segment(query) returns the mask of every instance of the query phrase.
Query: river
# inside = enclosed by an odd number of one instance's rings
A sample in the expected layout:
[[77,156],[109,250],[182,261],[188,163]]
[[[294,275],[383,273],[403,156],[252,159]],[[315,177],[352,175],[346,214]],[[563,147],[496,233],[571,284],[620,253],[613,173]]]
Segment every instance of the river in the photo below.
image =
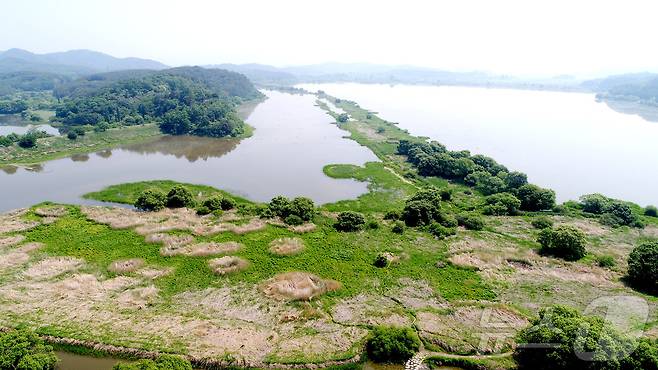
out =
[[311,91],[322,90],[335,97],[356,101],[360,106],[379,113],[380,117],[396,123],[414,135],[429,137],[446,145],[453,150],[467,149],[474,153],[488,155],[512,169],[527,173],[531,182],[554,189],[560,201],[575,199],[584,194],[599,192],[611,197],[632,201],[641,205],[658,204],[658,156],[655,143],[658,138],[658,123],[648,121],[637,115],[620,113],[610,108],[607,104],[595,102],[594,94],[578,93],[467,87],[394,85],[345,83],[341,84],[303,84],[298,86]]
[[322,168],[327,164],[340,163],[362,165],[366,162],[379,160],[370,150],[344,137],[349,134],[333,124],[334,120],[316,105],[316,97],[312,95],[296,95],[272,91],[263,91],[269,98],[245,113],[246,122],[255,128],[253,137],[242,140],[189,137],[165,137],[143,143],[50,161],[31,169],[11,167],[0,170],[0,211],[29,206],[46,200],[69,203],[85,203],[79,196],[113,184],[146,180],[165,179],[213,186],[256,201],[267,201],[277,195],[294,196],[306,196],[321,204],[344,199],[353,199],[367,191],[367,183],[349,179],[332,179],[323,174]]

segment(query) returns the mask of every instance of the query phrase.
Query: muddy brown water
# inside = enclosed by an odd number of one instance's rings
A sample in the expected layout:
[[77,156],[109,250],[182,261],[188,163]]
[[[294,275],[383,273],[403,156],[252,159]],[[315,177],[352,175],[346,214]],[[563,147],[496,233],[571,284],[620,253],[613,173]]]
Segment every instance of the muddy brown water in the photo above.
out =
[[137,181],[164,179],[213,186],[256,201],[267,201],[277,195],[309,197],[320,204],[346,199],[354,199],[367,191],[367,183],[349,179],[332,179],[323,174],[323,167],[328,164],[340,163],[360,165],[378,159],[370,150],[345,137],[348,133],[338,128],[331,117],[315,105],[316,97],[312,95],[295,95],[272,91],[264,91],[268,99],[242,112],[246,122],[255,128],[253,136],[243,140],[190,137],[164,137],[144,143],[88,154],[83,154],[46,162],[33,168],[5,167],[0,172],[0,211],[29,206],[46,200],[69,203],[89,203],[79,197],[86,193],[99,190],[109,185]]
[[59,360],[57,366],[57,370],[111,370],[114,365],[122,360],[116,358],[104,357],[96,357],[79,355],[65,352],[58,352],[56,354]]

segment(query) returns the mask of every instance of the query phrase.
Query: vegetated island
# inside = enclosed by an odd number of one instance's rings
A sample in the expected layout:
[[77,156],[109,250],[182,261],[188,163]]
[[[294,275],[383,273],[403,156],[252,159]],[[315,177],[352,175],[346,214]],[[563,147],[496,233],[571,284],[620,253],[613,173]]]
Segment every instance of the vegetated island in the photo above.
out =
[[[46,203],[3,215],[0,221],[0,325],[10,328],[28,327],[5,335],[29,337],[32,329],[54,345],[165,361],[161,355],[176,354],[200,368],[230,367],[337,366],[356,370],[364,359],[384,362],[457,366],[467,369],[571,369],[585,365],[573,351],[593,353],[600,361],[584,363],[591,369],[655,368],[658,361],[656,295],[658,211],[595,194],[582,197],[580,201],[556,205],[553,192],[527,183],[526,175],[510,171],[491,158],[446,150],[441,144],[416,138],[354,103],[320,94],[346,112],[344,116],[328,110],[353,139],[374,151],[381,161],[362,166],[330,165],[324,169],[329,176],[369,181],[369,192],[357,198],[317,207],[310,199],[277,197],[262,205],[207,186],[158,181],[116,185],[86,196],[92,199],[131,204],[139,209],[63,205]],[[623,301],[625,313],[647,304],[648,317],[631,317],[641,337],[619,332],[603,319],[583,313],[588,306],[601,296],[631,297]],[[560,344],[544,350],[525,348],[525,344]],[[34,345],[34,353],[44,352],[42,346]]]
[[[240,138],[250,136],[252,130],[238,115],[236,109],[240,104],[264,98],[247,78],[237,73],[216,69],[205,69],[198,67],[182,67],[158,71],[146,70],[132,70],[95,74],[77,79],[38,84],[24,86],[14,81],[20,77],[13,73],[11,79],[5,75],[0,76],[0,91],[3,84],[26,89],[38,89],[13,93],[0,102],[0,112],[7,114],[20,114],[27,119],[36,123],[45,121],[35,114],[33,110],[47,108],[54,112],[47,123],[59,128],[61,136],[49,137],[40,131],[31,131],[24,135],[8,135],[0,138],[0,164],[30,164],[78,153],[85,153],[110,148],[117,145],[138,142],[164,134]],[[24,72],[23,79],[36,78],[32,73]]]

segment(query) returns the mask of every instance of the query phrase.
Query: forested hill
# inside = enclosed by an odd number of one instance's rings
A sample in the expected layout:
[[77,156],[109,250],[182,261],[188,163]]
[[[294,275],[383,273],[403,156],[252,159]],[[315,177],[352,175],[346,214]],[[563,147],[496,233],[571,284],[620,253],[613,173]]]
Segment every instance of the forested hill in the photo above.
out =
[[597,97],[603,99],[611,99],[633,101],[645,104],[658,105],[658,74],[648,73],[631,74],[617,75],[601,79],[587,81],[582,85],[598,93]]
[[247,78],[240,74],[223,70],[194,67],[180,67],[160,71],[134,70],[91,75],[59,86],[55,90],[55,95],[61,102],[56,111],[56,118],[66,125],[80,125],[103,126],[111,124],[129,125],[149,121],[158,121],[163,132],[171,134],[188,134],[219,137],[228,136],[238,136],[244,133],[244,125],[237,115],[235,109],[236,105],[243,101],[258,98],[262,96]]

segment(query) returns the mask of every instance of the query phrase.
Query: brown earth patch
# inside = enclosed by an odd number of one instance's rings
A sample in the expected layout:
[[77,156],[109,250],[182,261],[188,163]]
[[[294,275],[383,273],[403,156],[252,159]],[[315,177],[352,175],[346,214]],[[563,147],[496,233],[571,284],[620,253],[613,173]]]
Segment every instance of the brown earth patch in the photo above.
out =
[[108,268],[109,271],[116,273],[124,273],[133,272],[142,267],[144,263],[143,259],[138,258],[129,259],[119,260],[112,262]]
[[389,298],[381,296],[368,296],[363,294],[350,298],[339,303],[334,307],[332,314],[334,321],[341,324],[354,325],[378,325],[401,326],[410,326],[412,322],[397,303]]
[[14,235],[12,236],[7,236],[1,237],[0,235],[0,248],[2,248],[12,246],[20,243],[26,239],[23,235]]
[[573,226],[579,229],[588,235],[593,236],[602,236],[610,233],[611,229],[605,226],[601,225],[598,221],[589,219],[580,219],[560,216],[555,218],[556,224],[559,225],[568,225]]
[[340,283],[332,280],[325,280],[313,274],[305,272],[288,272],[279,274],[268,280],[263,285],[263,290],[266,295],[273,298],[287,300],[309,300],[330,291],[336,290],[340,288]]
[[41,224],[39,222],[35,221],[24,220],[22,217],[27,213],[28,209],[19,209],[17,210],[11,211],[0,215],[0,234],[24,231],[29,230]]
[[400,287],[390,295],[407,308],[411,309],[432,308],[436,309],[445,308],[447,305],[446,301],[438,295],[430,285],[430,284],[425,281],[418,281],[407,278],[403,278],[398,281]]
[[290,226],[286,227],[291,231],[297,233],[305,233],[313,231],[318,227],[313,223],[303,223],[305,224],[294,226]]
[[68,209],[64,206],[45,206],[43,207],[35,208],[34,213],[40,216],[47,217],[60,217],[64,216],[68,214]]
[[173,272],[173,269],[169,268],[144,268],[142,269],[137,271],[137,273],[147,279],[153,280],[168,275]]
[[297,238],[281,238],[273,240],[270,244],[269,251],[274,254],[279,255],[285,256],[297,254],[302,252],[305,248],[304,243],[301,239]]
[[49,279],[77,269],[83,265],[84,261],[80,259],[72,257],[50,257],[36,263],[29,267],[23,274],[27,277],[33,279]]
[[179,254],[181,249],[194,241],[194,237],[190,235],[173,235],[162,233],[154,233],[146,236],[145,241],[149,243],[158,243],[164,245],[160,250],[160,254],[164,256],[171,256]]
[[21,246],[12,250],[7,253],[0,255],[0,269],[5,269],[15,267],[22,265],[28,261],[30,257],[28,253],[41,248],[45,245],[41,243],[32,242],[34,243],[28,243]]
[[242,258],[234,256],[225,256],[218,258],[212,259],[208,261],[208,265],[213,272],[218,275],[224,275],[233,273],[241,271],[248,267],[248,261]]
[[127,308],[142,309],[148,306],[153,304],[158,297],[158,289],[151,285],[147,287],[136,288],[127,290],[118,295],[117,300],[120,306]]
[[214,242],[199,243],[191,245],[188,245],[183,248],[179,249],[177,254],[189,256],[206,256],[222,254],[227,254],[236,252],[242,249],[242,244],[232,241],[220,243]]

